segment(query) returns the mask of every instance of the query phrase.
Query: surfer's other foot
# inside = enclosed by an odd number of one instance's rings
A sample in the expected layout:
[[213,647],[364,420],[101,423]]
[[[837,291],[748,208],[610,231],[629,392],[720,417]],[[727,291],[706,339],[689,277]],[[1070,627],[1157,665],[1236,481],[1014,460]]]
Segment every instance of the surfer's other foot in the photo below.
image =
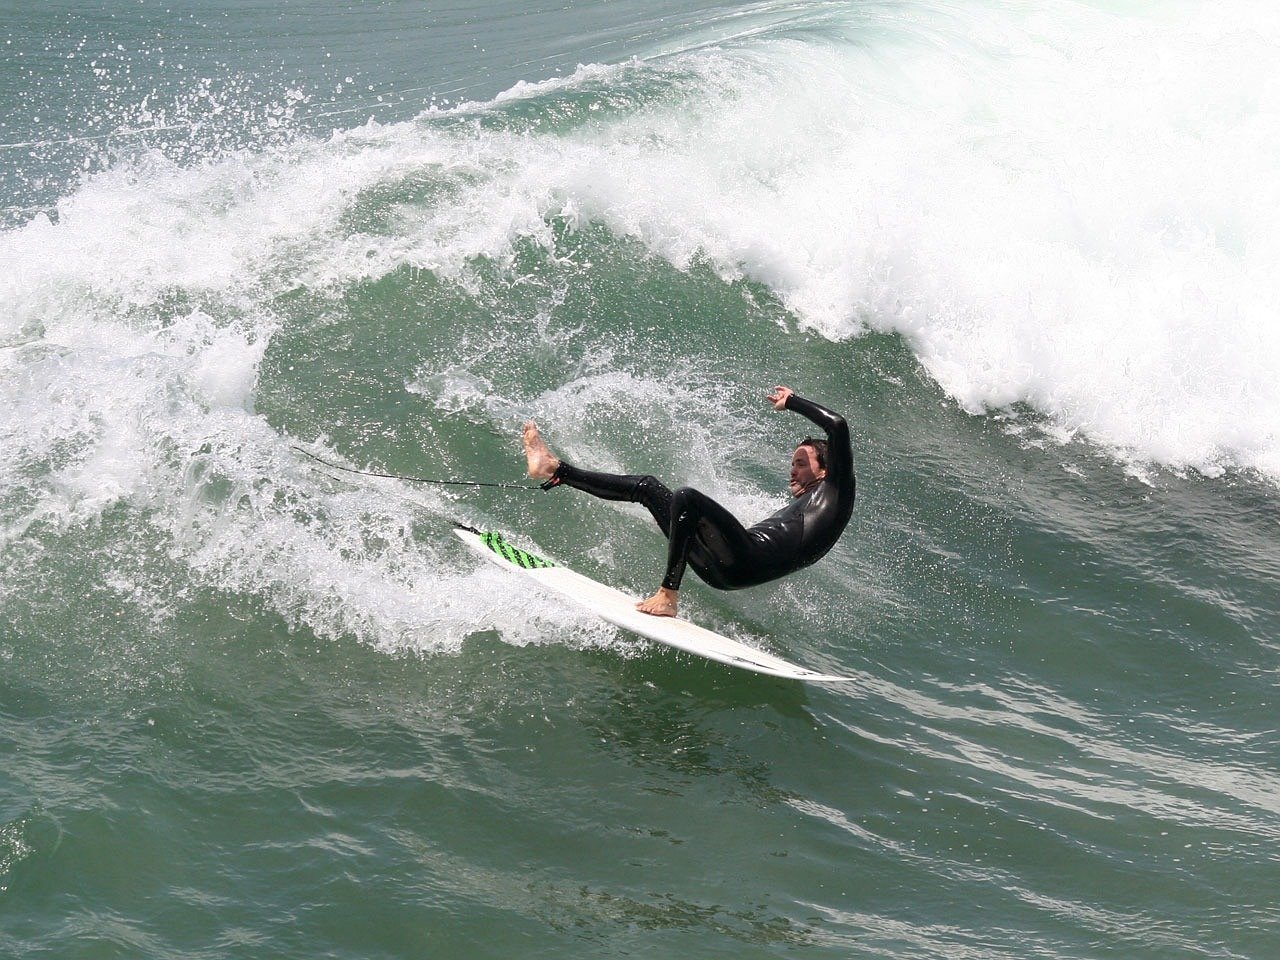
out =
[[655,616],[675,617],[677,614],[678,592],[661,586],[653,596],[636,604],[636,609],[641,612]]
[[522,439],[527,461],[528,474],[532,479],[546,480],[552,477],[560,465],[560,460],[551,453],[542,439],[536,423],[531,420],[523,424]]

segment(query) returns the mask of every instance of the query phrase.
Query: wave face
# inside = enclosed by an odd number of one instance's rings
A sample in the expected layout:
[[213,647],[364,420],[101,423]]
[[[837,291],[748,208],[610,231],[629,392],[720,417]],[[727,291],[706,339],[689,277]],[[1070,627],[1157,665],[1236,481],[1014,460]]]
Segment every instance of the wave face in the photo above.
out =
[[[414,121],[362,127],[291,146],[268,160],[248,150],[176,170],[141,159],[115,165],[60,201],[57,230],[40,219],[6,235],[6,258],[23,270],[6,294],[9,322],[40,312],[40,293],[60,284],[145,301],[159,284],[224,289],[287,257],[278,282],[349,282],[407,265],[453,274],[479,257],[502,261],[525,239],[545,244],[551,222],[598,223],[682,268],[698,260],[764,285],[805,329],[841,341],[871,330],[901,334],[932,378],[967,412],[1033,409],[1051,434],[1086,437],[1126,458],[1214,475],[1232,467],[1280,476],[1278,287],[1273,270],[1280,228],[1270,214],[1280,122],[1272,106],[1276,79],[1266,62],[1280,26],[1255,4],[1174,7],[1141,16],[1078,3],[1048,12],[1027,4],[929,5],[869,4],[818,13],[763,7],[732,43],[683,51],[512,88],[489,101],[433,110]],[[380,187],[393,193],[412,174],[436,185],[437,202],[396,203],[403,228],[361,247],[344,220],[356,198]],[[135,261],[103,284],[103,268]]]
[[[0,930],[0,954],[120,955],[494,955],[687,955],[961,957],[1260,957],[1273,948],[1280,811],[1275,722],[1279,366],[1280,16],[1263,3],[616,1],[466,5],[194,2],[179,10],[106,0],[92,11],[47,5],[15,15],[0,79],[0,223],[0,753],[0,900],[18,923]],[[350,473],[522,483],[519,425],[536,416],[554,449],[575,463],[697,485],[749,522],[784,504],[787,459],[808,424],[768,410],[763,394],[780,380],[844,413],[854,428],[860,497],[849,532],[822,562],[785,582],[726,596],[690,582],[681,605],[700,622],[823,671],[859,678],[850,688],[784,689],[649,648],[470,557],[448,533],[454,520],[506,530],[537,551],[636,593],[653,589],[662,569],[662,538],[637,508],[574,495],[440,486]]]

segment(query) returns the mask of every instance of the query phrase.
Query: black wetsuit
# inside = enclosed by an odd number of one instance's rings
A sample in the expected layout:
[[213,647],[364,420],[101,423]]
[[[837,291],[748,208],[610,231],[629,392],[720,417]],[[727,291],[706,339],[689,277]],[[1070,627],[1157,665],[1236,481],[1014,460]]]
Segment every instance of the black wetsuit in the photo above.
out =
[[562,461],[546,488],[562,483],[604,499],[639,503],[646,507],[669,540],[668,563],[662,586],[678,591],[687,563],[708,585],[726,591],[769,582],[815,562],[828,552],[845,528],[853,508],[856,484],[848,426],[843,418],[828,409],[792,394],[785,407],[806,417],[827,432],[826,476],[779,511],[747,529],[725,507],[691,487],[672,491],[652,476],[604,474],[580,469]]

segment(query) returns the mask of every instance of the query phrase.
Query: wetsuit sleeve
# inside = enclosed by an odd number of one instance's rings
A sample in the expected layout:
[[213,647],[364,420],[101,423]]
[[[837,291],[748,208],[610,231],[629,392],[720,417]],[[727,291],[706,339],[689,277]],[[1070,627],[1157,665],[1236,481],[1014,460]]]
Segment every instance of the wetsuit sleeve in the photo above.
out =
[[814,402],[804,399],[793,393],[787,400],[786,409],[799,413],[818,425],[827,435],[828,444],[827,457],[827,480],[842,490],[853,483],[853,459],[849,429],[845,420],[834,412]]

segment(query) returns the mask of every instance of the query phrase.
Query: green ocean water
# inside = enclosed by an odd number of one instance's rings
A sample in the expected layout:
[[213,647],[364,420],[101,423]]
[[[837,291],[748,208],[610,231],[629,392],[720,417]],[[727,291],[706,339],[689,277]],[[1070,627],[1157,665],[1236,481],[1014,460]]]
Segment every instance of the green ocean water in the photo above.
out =
[[[1266,958],[1280,955],[1280,739],[1277,735],[1280,423],[1280,229],[1275,216],[1279,15],[1260,3],[586,3],[426,6],[404,2],[99,3],[1,4],[0,496],[0,956],[61,958],[486,957]],[[750,522],[782,506],[790,451],[811,425],[764,402],[776,382],[841,411],[852,425],[860,495],[848,532],[823,561],[784,582],[730,594],[687,581],[681,609],[703,624],[853,683],[809,687],[753,675],[643,644],[474,558],[448,534],[454,520],[510,531],[527,547],[640,595],[661,578],[664,543],[642,510],[574,493],[418,485],[318,468],[294,447],[360,470],[520,484],[519,424],[535,416],[552,446],[574,462],[699,486]]]

